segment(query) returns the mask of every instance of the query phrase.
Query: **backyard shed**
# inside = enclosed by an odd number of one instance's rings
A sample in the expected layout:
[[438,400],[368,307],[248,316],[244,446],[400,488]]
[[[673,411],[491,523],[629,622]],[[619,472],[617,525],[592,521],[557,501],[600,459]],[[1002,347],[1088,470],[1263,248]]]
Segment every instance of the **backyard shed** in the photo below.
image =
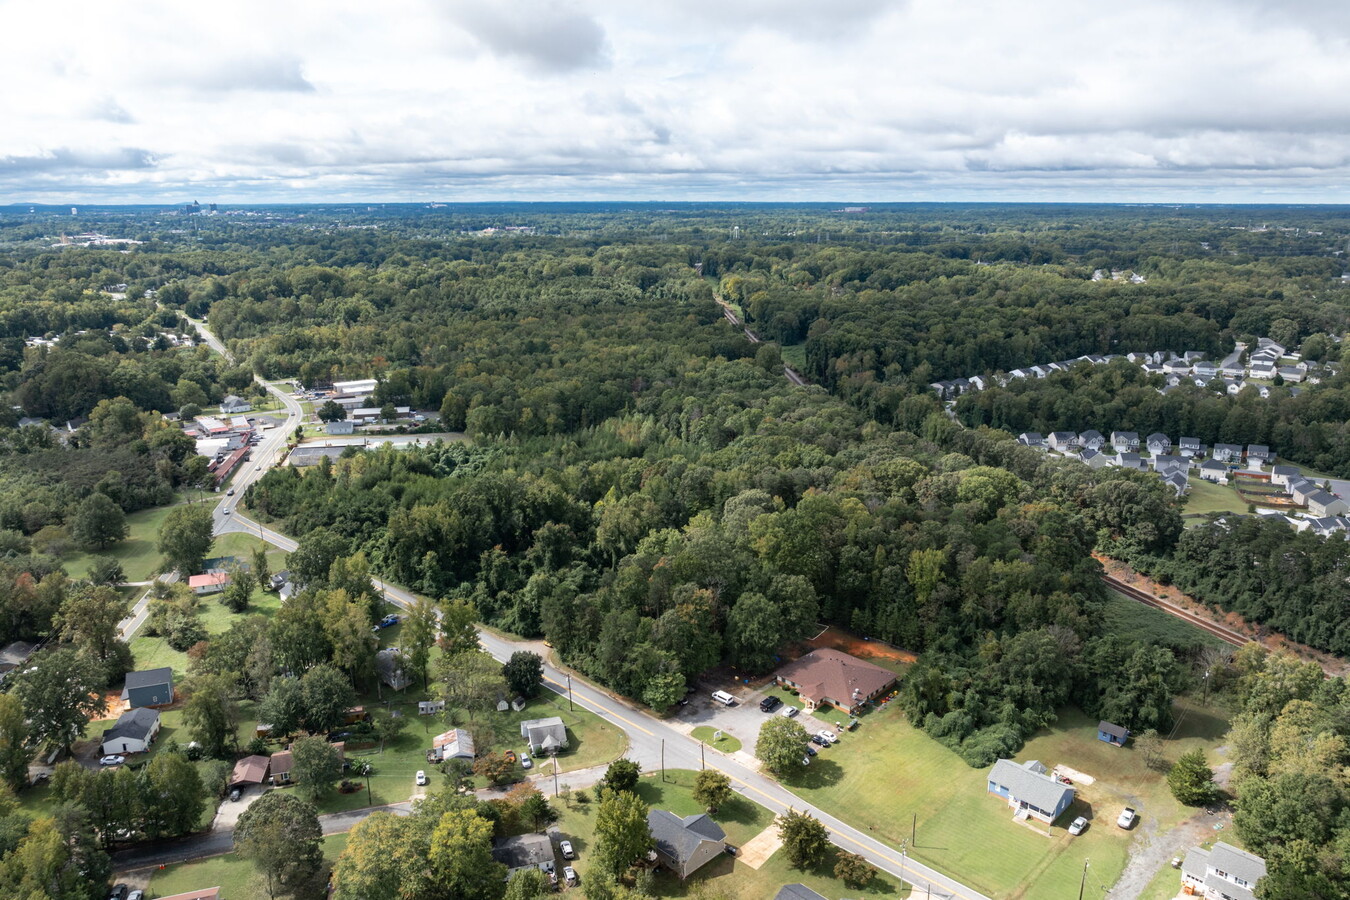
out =
[[1099,722],[1098,731],[1098,740],[1116,746],[1124,746],[1129,736],[1128,729],[1103,720]]

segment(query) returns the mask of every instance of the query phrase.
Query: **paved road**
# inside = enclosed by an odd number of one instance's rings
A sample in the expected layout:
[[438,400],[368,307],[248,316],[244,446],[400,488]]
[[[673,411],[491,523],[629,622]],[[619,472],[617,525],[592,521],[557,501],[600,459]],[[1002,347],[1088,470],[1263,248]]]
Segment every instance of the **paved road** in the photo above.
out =
[[[861,854],[880,869],[922,889],[931,889],[931,896],[961,900],[989,900],[984,895],[926,866],[908,859],[904,852],[887,845],[807,803],[774,780],[741,761],[714,751],[704,753],[702,744],[635,705],[550,664],[544,664],[545,686],[596,714],[622,730],[630,741],[627,756],[639,762],[647,772],[668,768],[697,769],[706,764],[727,774],[738,792],[778,815],[792,808],[809,812],[829,828],[833,842],[847,851]],[[230,516],[220,515],[224,502],[217,507],[217,533],[246,530],[287,551],[295,551],[296,541],[237,513]],[[519,649],[546,650],[542,645],[511,641],[483,631],[479,641],[488,652],[503,662]],[[376,584],[388,601],[406,610],[418,601],[411,592],[378,579]],[[277,429],[281,436],[292,431],[300,413],[299,404],[276,387],[266,383],[268,390],[281,397],[292,414],[285,429]],[[224,348],[201,324],[194,322],[213,349],[224,354]],[[831,765],[825,751],[815,765]]]

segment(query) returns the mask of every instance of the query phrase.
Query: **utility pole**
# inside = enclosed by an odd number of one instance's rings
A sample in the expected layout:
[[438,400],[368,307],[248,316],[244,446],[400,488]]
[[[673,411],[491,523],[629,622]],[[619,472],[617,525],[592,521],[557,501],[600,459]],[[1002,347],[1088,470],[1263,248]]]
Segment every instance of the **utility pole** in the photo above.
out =
[[570,675],[570,673],[566,673],[569,707],[569,711],[573,710],[572,689]]
[[553,758],[553,770],[555,793],[555,798],[558,798],[558,767],[556,755]]
[[705,750],[706,746],[704,742],[700,741],[700,758],[701,770],[706,769]]
[[666,781],[664,759],[665,739],[663,738],[661,742],[661,775],[663,783]]
[[902,887],[906,879],[905,878],[907,859],[907,852],[908,840],[902,840],[902,863],[900,876]]
[[917,815],[916,811],[913,815],[912,824],[912,830],[911,843],[913,843],[917,846],[916,834],[917,830]]
[[1080,882],[1080,889],[1078,897],[1078,900],[1083,900],[1085,886],[1086,876],[1089,865],[1089,859],[1085,858],[1084,865]]

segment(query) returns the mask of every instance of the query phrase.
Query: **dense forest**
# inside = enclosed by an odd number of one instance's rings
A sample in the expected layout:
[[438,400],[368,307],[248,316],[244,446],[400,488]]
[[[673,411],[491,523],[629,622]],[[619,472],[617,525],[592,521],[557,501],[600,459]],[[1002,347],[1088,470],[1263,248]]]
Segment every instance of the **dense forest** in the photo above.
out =
[[[828,621],[923,653],[903,699],[912,718],[977,764],[1009,752],[1067,701],[1143,728],[1166,726],[1169,694],[1186,681],[1186,664],[1167,649],[1124,645],[1102,633],[1095,549],[1170,566],[1201,557],[1154,478],[1118,471],[1095,472],[1018,447],[1010,435],[1031,425],[1195,431],[1208,440],[1264,441],[1339,467],[1344,419],[1338,381],[1263,400],[1180,391],[1162,398],[1138,371],[1112,366],[962,398],[951,421],[926,385],[936,378],[986,373],[1087,353],[1166,348],[1220,353],[1234,340],[1277,331],[1292,342],[1344,331],[1346,303],[1336,253],[1350,227],[1340,210],[882,206],[851,214],[822,206],[481,205],[476,207],[287,208],[191,218],[179,210],[94,209],[62,225],[144,242],[124,249],[60,245],[45,213],[0,216],[0,335],[12,420],[0,426],[0,518],[14,571],[45,579],[57,568],[49,551],[91,492],[128,511],[154,504],[200,476],[190,448],[159,413],[185,413],[251,387],[253,374],[319,386],[341,378],[378,377],[375,402],[411,405],[475,442],[352,456],[309,470],[274,470],[248,493],[248,506],[336,558],[359,553],[372,569],[435,597],[470,601],[484,620],[522,634],[547,636],[571,663],[617,689],[660,707],[710,665],[766,670],[779,647]],[[243,364],[232,369],[203,349],[173,344],[179,311],[205,318]],[[734,305],[769,343],[755,347],[722,318],[718,300]],[[67,440],[40,426],[15,427],[19,417],[90,420]],[[14,614],[14,636],[40,636],[44,614]],[[780,375],[786,357],[816,384],[794,389]],[[1210,577],[1208,591],[1227,603],[1246,588]],[[1143,282],[1091,278],[1096,270],[1138,272]],[[1280,610],[1292,633],[1301,615]]]

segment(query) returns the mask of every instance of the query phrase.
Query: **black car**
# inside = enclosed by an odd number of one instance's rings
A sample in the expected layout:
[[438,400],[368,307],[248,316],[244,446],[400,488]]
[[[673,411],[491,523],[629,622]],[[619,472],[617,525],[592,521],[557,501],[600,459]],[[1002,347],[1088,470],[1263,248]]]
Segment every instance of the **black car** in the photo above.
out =
[[811,742],[821,747],[825,747],[829,746],[829,742],[818,735],[813,735],[809,738]]
[[806,753],[810,756],[815,756],[819,753],[816,748],[807,744],[804,749]]
[[777,696],[767,696],[760,702],[760,708],[763,712],[768,713],[772,712],[783,703]]

